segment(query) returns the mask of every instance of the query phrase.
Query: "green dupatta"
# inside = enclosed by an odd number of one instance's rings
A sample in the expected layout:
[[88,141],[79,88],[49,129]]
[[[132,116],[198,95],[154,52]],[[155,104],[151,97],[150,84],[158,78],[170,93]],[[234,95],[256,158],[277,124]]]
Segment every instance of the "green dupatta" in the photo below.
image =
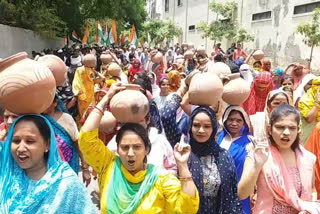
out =
[[157,168],[153,165],[149,164],[148,165],[147,171],[143,180],[139,183],[134,183],[128,182],[121,169],[121,161],[119,157],[117,157],[115,163],[114,170],[109,182],[107,194],[107,212],[110,214],[131,214],[136,210],[140,203],[142,199],[150,190],[154,185],[158,177],[158,172]]

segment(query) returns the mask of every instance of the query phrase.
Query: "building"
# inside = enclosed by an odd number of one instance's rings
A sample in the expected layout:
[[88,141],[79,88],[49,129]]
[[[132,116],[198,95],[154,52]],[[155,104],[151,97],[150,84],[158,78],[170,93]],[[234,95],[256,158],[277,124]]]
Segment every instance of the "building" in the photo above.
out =
[[163,14],[162,4],[162,0],[147,0],[146,3],[146,10],[148,13],[148,18],[155,19],[153,18],[158,18],[162,19],[163,18],[162,14]]
[[[307,64],[307,60],[310,56],[310,52],[311,48],[307,46],[303,43],[303,37],[295,32],[298,24],[311,20],[311,15],[314,8],[320,7],[320,0],[235,0],[238,4],[238,20],[242,26],[255,36],[255,41],[244,45],[247,53],[254,49],[262,49],[267,57],[271,59],[273,63],[273,67],[278,66],[283,68],[287,65],[294,62],[301,62]],[[206,38],[202,38],[201,34],[204,33],[198,27],[201,21],[209,23],[217,18],[216,14],[209,10],[209,6],[210,0],[162,0],[161,5],[162,11],[161,15],[162,19],[172,19],[183,29],[183,35],[175,41],[180,43],[186,41],[194,43],[196,47],[203,45],[209,54],[213,49],[214,42]],[[320,47],[316,47],[314,51],[311,67],[320,71]],[[223,49],[227,49],[233,41],[221,41]],[[215,0],[218,2],[223,2],[226,0]]]

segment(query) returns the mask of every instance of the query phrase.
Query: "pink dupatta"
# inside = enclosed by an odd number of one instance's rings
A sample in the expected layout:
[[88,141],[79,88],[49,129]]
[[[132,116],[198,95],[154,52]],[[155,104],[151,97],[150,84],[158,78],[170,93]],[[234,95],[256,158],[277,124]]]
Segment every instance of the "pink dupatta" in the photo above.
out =
[[270,145],[270,150],[269,157],[267,161],[264,166],[262,171],[265,177],[266,182],[273,195],[276,200],[282,203],[290,206],[294,208],[299,211],[307,211],[313,214],[320,214],[320,203],[311,201],[312,199],[312,180],[314,168],[316,157],[301,146],[298,147],[295,151],[297,163],[297,167],[299,171],[302,185],[302,192],[300,197],[299,197],[293,182],[291,182],[290,176],[283,160],[277,148]]

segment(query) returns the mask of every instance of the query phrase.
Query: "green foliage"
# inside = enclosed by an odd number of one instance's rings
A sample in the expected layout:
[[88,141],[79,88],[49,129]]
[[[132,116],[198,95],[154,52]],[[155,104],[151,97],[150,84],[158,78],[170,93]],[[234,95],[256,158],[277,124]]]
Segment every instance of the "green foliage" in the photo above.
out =
[[304,43],[310,47],[316,46],[320,46],[320,8],[318,8],[314,10],[311,23],[301,23],[297,28],[297,32],[303,35],[304,37]]
[[144,40],[142,41],[147,41],[147,33],[149,33],[153,43],[156,45],[160,44],[163,40],[164,39],[164,35],[166,35],[168,42],[172,40],[174,37],[178,37],[182,34],[182,30],[174,21],[170,20],[165,20],[165,21],[158,19],[151,19],[144,23],[142,29],[139,33],[139,39]]
[[204,32],[201,37],[207,37],[211,39],[211,40],[220,41],[224,38],[231,40],[235,40],[238,42],[244,42],[253,41],[254,37],[243,28],[239,25],[237,18],[237,5],[235,1],[226,1],[223,3],[218,3],[214,0],[212,0],[210,4],[210,9],[217,14],[216,20],[208,24],[205,22],[200,22],[199,27]]

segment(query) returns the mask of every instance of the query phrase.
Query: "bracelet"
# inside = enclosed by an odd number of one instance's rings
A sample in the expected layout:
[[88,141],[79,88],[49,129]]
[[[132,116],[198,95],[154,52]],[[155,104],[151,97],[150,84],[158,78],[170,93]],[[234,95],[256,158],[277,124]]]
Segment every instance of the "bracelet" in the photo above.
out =
[[103,116],[104,114],[104,113],[101,109],[96,106],[94,106],[94,109],[97,109]]
[[192,176],[188,177],[179,177],[179,180],[182,181],[191,181],[192,180]]

